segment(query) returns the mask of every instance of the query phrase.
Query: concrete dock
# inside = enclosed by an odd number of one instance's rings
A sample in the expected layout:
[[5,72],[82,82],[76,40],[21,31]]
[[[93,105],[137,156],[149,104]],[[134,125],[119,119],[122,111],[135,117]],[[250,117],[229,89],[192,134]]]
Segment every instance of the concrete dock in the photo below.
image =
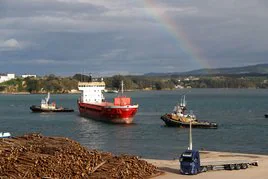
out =
[[178,179],[182,178],[183,179],[187,178],[196,179],[268,179],[268,156],[266,155],[245,154],[239,153],[218,152],[210,151],[201,151],[201,164],[215,162],[233,161],[236,160],[258,161],[259,166],[250,166],[248,169],[232,170],[233,171],[227,170],[211,171],[191,176],[185,175],[181,175],[179,171],[179,159],[173,160],[163,160],[145,159],[149,162],[156,166],[161,170],[166,173],[160,176],[154,178],[159,179]]

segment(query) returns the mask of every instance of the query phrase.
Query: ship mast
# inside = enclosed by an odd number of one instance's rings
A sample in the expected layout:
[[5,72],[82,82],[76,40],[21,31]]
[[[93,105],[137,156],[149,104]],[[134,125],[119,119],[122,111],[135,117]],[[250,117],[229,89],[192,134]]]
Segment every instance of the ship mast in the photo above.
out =
[[186,107],[186,103],[185,96],[184,94],[181,98],[181,101],[180,106],[182,107]]
[[47,97],[45,99],[46,104],[48,104],[50,99],[50,92],[48,92]]
[[121,96],[123,96],[123,92],[124,84],[122,79],[121,84]]

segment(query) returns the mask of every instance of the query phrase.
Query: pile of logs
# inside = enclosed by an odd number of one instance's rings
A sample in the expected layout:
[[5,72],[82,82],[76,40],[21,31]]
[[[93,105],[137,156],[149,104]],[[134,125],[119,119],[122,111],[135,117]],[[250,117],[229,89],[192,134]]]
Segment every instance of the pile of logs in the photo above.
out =
[[67,138],[59,137],[46,137],[39,134],[28,134],[24,136],[4,139],[0,139],[0,178],[108,178],[147,178],[161,174],[156,167],[143,160],[141,160],[134,156],[123,155],[119,156],[115,156],[110,153],[102,152],[95,150],[89,150],[78,143]]

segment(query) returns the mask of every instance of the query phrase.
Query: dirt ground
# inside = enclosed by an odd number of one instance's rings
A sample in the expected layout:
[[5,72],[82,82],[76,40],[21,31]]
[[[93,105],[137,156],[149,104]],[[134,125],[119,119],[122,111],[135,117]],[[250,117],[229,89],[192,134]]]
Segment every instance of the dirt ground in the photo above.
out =
[[235,153],[220,152],[206,151],[201,151],[201,164],[228,161],[244,160],[257,161],[259,166],[252,166],[247,169],[235,170],[229,171],[231,170],[208,171],[210,172],[201,173],[197,175],[190,176],[186,175],[181,175],[179,171],[180,166],[179,165],[179,160],[163,160],[145,159],[150,163],[156,166],[161,170],[165,172],[165,174],[154,178],[159,179],[181,179],[185,178],[198,179],[268,179],[268,156],[264,155],[247,154]]

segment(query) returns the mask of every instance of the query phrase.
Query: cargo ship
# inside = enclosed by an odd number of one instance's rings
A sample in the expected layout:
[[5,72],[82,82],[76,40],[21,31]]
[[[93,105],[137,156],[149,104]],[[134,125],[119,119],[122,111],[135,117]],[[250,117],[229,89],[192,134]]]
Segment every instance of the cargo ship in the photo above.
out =
[[92,119],[110,123],[115,123],[128,124],[132,123],[135,115],[138,109],[138,104],[132,104],[131,98],[123,95],[123,80],[121,83],[121,92],[118,96],[113,99],[113,102],[106,101],[103,92],[105,89],[105,83],[103,79],[97,80],[99,79],[93,79],[90,77],[88,82],[78,82],[78,88],[81,92],[81,95],[77,102],[80,114],[82,116]]

